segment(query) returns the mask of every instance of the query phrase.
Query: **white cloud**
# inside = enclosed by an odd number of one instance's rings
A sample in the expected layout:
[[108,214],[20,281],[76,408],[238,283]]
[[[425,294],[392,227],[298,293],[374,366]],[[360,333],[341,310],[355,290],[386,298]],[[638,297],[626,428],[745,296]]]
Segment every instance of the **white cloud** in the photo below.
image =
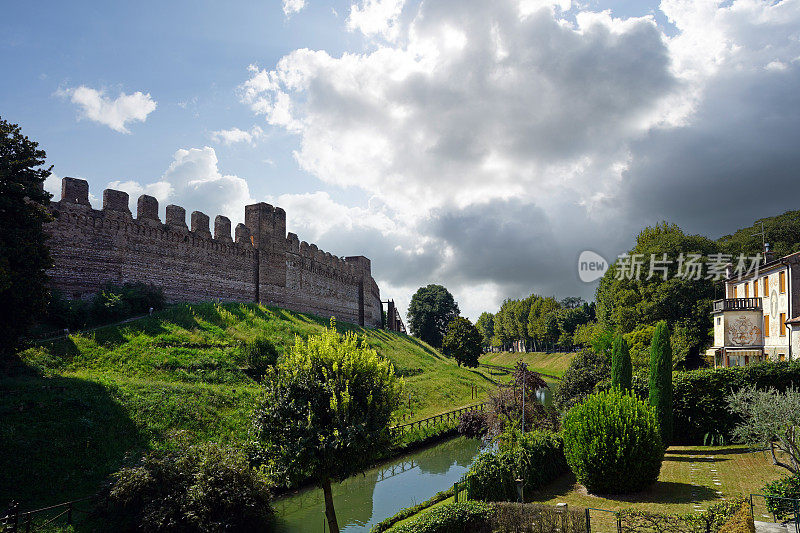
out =
[[227,145],[243,142],[253,145],[257,139],[258,139],[263,135],[263,131],[259,126],[255,125],[249,131],[240,129],[235,127],[227,130],[218,130],[211,132],[211,137],[214,142],[221,143]]
[[[360,213],[342,205],[329,212],[330,196],[277,199],[310,216],[296,220],[327,249],[356,248],[372,256],[375,274],[391,290],[407,291],[433,280],[445,283],[463,302],[464,311],[473,318],[506,296],[520,296],[533,290],[546,294],[590,296],[593,289],[566,275],[581,249],[592,249],[611,257],[628,247],[633,233],[663,217],[686,215],[682,207],[710,197],[681,190],[680,199],[667,194],[671,183],[712,184],[714,189],[745,190],[726,186],[728,177],[715,177],[714,168],[737,169],[790,163],[793,152],[785,147],[800,140],[791,128],[776,131],[773,123],[790,120],[800,80],[800,0],[707,2],[692,0],[662,0],[660,8],[672,25],[659,26],[660,16],[622,17],[611,11],[590,12],[579,2],[538,0],[443,0],[410,4],[392,0],[360,0],[351,6],[347,28],[384,41],[370,44],[364,52],[333,55],[323,50],[294,49],[269,69],[251,68],[240,98],[269,124],[297,135],[300,144],[294,154],[299,166],[331,186],[360,188],[381,206]],[[313,217],[313,204],[342,226],[339,232],[330,231]],[[673,198],[672,205],[640,210],[636,206],[653,206],[661,198]],[[753,135],[757,132],[787,131],[782,135]],[[702,143],[679,142],[675,139],[703,139]],[[375,218],[367,224],[354,223],[359,218]],[[737,154],[752,154],[746,165]],[[699,211],[709,218],[707,205]]]
[[380,36],[389,41],[396,39],[399,30],[398,23],[404,4],[406,0],[361,0],[360,5],[352,3],[347,21],[347,28],[351,31],[357,30],[367,36]]
[[149,114],[155,110],[157,105],[149,93],[136,92],[132,94],[121,92],[117,98],[113,99],[105,95],[105,91],[93,89],[82,85],[75,88],[69,88],[58,91],[58,94],[69,98],[71,102],[79,106],[80,112],[79,116],[107,126],[120,133],[130,133],[126,126],[128,123],[136,121],[144,122]]
[[299,12],[304,8],[306,4],[305,0],[283,0],[282,6],[284,14],[288,17]]
[[113,181],[109,183],[108,188],[123,190],[129,194],[131,211],[135,214],[138,197],[142,194],[148,194],[158,198],[162,219],[166,205],[171,203],[185,207],[188,216],[193,210],[206,213],[213,220],[217,214],[225,215],[235,224],[244,220],[244,206],[255,202],[252,197],[246,180],[234,175],[224,175],[219,170],[217,156],[214,149],[210,147],[177,150],[169,167],[158,181],[145,184],[135,181]]

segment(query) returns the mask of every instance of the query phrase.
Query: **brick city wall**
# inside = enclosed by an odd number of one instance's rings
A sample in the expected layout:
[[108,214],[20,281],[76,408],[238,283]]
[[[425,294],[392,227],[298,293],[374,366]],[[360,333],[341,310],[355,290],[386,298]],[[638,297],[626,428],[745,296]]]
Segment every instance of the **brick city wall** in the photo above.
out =
[[300,242],[295,234],[286,232],[286,215],[283,209],[264,203],[245,206],[245,224],[238,224],[232,237],[230,219],[216,216],[212,236],[209,216],[195,210],[187,227],[185,209],[172,205],[167,206],[165,223],[160,221],[157,199],[144,195],[138,199],[136,218],[130,212],[127,193],[108,189],[103,193],[103,208],[95,211],[89,203],[87,181],[63,177],[61,200],[50,205],[56,219],[47,226],[54,265],[49,272],[52,287],[73,298],[90,296],[107,283],[144,282],[161,287],[168,301],[254,301],[323,316],[336,316],[339,320],[373,326],[381,325],[380,290],[371,275],[370,260],[362,256],[340,258],[318,249],[316,245]]

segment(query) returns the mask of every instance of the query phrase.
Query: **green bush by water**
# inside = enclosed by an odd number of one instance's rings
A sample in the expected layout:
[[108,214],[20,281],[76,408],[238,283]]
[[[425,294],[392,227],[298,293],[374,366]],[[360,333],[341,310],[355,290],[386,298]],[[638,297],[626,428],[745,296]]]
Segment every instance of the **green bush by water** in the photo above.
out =
[[474,501],[447,504],[437,507],[425,512],[415,519],[405,524],[400,525],[389,530],[393,533],[482,533],[491,531],[490,521],[494,512],[493,507],[487,503]]

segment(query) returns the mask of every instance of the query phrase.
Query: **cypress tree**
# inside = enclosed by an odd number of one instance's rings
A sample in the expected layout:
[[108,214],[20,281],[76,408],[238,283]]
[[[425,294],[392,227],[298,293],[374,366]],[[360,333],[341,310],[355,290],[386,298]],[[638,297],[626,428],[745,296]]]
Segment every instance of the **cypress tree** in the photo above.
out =
[[652,339],[650,353],[649,384],[649,404],[655,408],[663,443],[667,447],[671,441],[672,433],[672,405],[673,401],[672,380],[672,353],[668,327],[665,321],[660,321],[656,326]]
[[613,345],[611,374],[612,386],[617,387],[625,391],[630,391],[632,387],[632,365],[628,346],[624,337],[620,334],[615,337]]

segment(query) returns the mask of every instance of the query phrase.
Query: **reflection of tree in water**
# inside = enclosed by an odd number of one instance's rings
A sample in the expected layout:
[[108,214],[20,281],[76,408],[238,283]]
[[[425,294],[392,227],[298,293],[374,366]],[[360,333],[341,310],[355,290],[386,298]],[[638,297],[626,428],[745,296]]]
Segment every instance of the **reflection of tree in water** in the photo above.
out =
[[[332,487],[335,511],[341,528],[351,525],[364,525],[371,519],[373,511],[373,495],[378,476],[378,469],[372,469],[361,475],[354,476]],[[278,501],[275,506],[276,513],[280,518],[277,530],[284,533],[307,532],[323,531],[324,509],[324,502],[322,490],[318,488],[312,488],[286,499]]]
[[415,460],[418,462],[420,470],[424,473],[437,474],[445,474],[454,463],[467,468],[472,462],[475,456],[479,452],[480,441],[476,439],[468,439],[461,437],[449,441],[429,449],[422,451],[415,455]]

